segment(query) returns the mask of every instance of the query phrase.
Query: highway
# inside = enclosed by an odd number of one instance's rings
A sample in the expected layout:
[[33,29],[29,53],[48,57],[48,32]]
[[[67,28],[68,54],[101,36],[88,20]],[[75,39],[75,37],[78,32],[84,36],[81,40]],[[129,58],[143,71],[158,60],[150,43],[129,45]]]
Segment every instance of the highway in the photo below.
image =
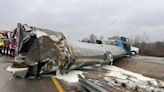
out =
[[[5,70],[6,67],[11,64],[12,60],[11,58],[4,57],[0,57],[0,92],[62,92],[60,86],[60,83],[56,84],[57,80],[53,78],[49,78],[35,79],[26,79],[14,78],[13,75]],[[56,85],[59,86],[59,87],[56,87]]]

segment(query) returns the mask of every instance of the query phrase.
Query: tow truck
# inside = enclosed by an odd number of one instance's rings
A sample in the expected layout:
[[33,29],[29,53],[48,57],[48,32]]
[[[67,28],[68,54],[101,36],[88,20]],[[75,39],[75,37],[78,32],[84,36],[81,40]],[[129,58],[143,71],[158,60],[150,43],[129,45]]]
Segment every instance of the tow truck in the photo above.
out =
[[8,34],[11,36],[11,34],[9,34],[12,33],[13,32],[7,31],[6,31],[2,33],[1,32],[0,41],[0,51],[2,55],[7,55],[14,56],[15,48],[15,39],[11,37],[9,38],[10,37],[6,37],[8,36],[4,34],[8,33],[6,32],[10,32],[10,33]]

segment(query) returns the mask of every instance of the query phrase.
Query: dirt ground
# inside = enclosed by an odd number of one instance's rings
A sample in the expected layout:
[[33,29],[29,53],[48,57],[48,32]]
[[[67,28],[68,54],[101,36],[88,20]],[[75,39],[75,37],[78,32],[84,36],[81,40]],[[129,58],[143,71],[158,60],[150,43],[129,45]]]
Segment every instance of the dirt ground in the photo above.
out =
[[[161,80],[164,80],[164,58],[143,56],[134,56],[130,58],[124,58],[114,62],[114,65],[121,68],[137,73],[139,73],[145,76]],[[106,84],[109,84],[103,79],[101,78],[104,78],[104,74],[107,72],[104,70],[99,68],[95,68],[96,69],[83,70],[83,71],[88,73],[84,73],[86,79],[91,79],[95,81],[98,81],[99,86],[100,86],[105,89],[112,92],[118,92],[123,91],[123,92],[127,91],[132,92],[138,92],[138,90],[137,88],[135,89],[128,89],[125,87],[123,86],[118,88],[121,90],[119,90],[116,88],[112,86]],[[146,92],[144,91],[139,91],[140,92]]]
[[122,59],[118,61],[114,62],[114,66],[115,65],[121,68],[134,72],[142,74],[145,76],[158,79],[160,80],[164,80],[164,58],[159,57],[155,57],[141,56],[134,56],[134,57]]

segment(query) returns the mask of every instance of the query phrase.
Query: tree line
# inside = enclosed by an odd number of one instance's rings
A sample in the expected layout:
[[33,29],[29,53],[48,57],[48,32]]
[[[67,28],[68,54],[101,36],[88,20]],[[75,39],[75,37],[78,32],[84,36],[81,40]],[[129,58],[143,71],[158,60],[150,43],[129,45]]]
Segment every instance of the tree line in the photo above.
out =
[[[131,45],[135,47],[138,47],[140,50],[139,54],[141,55],[152,56],[164,57],[164,40],[162,41],[150,42],[150,38],[148,34],[144,33],[136,35],[132,38],[129,38],[130,42]],[[97,43],[97,41],[100,41],[105,39],[103,38],[105,37],[101,36],[99,37],[93,34],[92,34],[88,37],[86,37],[81,40],[82,42],[93,43]],[[106,40],[108,40],[112,38],[110,37],[108,38],[104,40]]]

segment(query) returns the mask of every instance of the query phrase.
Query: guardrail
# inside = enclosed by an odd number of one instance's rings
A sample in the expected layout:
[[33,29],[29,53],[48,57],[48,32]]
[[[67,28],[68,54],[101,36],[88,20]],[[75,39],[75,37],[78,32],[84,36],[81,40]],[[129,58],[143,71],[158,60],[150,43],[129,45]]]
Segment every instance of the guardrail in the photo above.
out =
[[79,83],[84,87],[91,92],[110,92],[106,90],[92,82],[84,78],[80,75],[78,75],[79,79]]

